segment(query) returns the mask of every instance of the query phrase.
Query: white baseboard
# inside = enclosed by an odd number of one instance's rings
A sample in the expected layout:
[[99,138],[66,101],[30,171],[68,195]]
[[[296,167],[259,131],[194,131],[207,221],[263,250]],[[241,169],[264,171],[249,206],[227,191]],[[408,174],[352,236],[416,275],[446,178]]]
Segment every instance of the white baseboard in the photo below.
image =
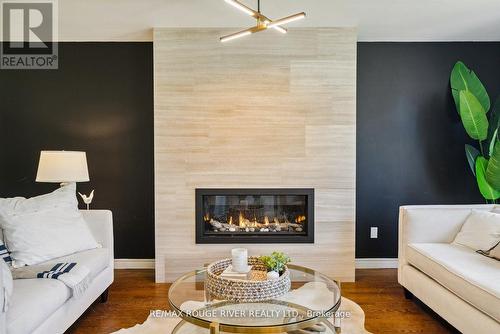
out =
[[396,258],[356,258],[355,263],[356,270],[357,269],[372,269],[393,268],[398,268],[398,259]]
[[[398,268],[398,258],[357,258],[354,266],[358,269],[370,269],[393,268]],[[155,265],[155,259],[115,259],[115,269],[154,269]]]
[[115,269],[154,269],[155,267],[155,260],[153,259],[115,259],[114,261]]

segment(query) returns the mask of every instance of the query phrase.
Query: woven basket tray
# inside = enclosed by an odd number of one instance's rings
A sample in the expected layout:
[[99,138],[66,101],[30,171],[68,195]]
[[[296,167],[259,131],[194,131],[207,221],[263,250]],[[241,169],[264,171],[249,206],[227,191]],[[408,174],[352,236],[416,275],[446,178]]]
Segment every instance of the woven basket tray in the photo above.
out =
[[[276,298],[285,294],[290,290],[291,285],[289,269],[286,266],[282,274],[278,279],[259,281],[242,280],[223,278],[219,276],[233,261],[230,259],[224,259],[210,264],[207,269],[207,275],[205,288],[211,295],[217,299],[230,300],[240,302],[257,302]],[[267,272],[266,266],[256,257],[248,257],[248,264],[252,266],[252,270],[257,270]]]

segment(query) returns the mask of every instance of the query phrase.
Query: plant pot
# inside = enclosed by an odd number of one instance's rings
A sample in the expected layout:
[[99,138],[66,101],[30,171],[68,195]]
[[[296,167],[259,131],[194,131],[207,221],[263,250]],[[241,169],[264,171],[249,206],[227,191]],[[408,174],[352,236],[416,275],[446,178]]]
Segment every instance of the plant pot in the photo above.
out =
[[269,271],[271,272],[267,272],[267,279],[270,280],[277,279],[281,276],[280,275],[277,271]]

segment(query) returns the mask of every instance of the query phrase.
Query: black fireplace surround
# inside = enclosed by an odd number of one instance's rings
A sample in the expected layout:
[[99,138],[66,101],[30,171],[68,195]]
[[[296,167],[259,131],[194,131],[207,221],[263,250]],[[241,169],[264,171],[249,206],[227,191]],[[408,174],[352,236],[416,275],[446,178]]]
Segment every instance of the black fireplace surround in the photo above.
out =
[[196,244],[255,243],[314,243],[314,189],[310,188],[248,189],[196,189]]

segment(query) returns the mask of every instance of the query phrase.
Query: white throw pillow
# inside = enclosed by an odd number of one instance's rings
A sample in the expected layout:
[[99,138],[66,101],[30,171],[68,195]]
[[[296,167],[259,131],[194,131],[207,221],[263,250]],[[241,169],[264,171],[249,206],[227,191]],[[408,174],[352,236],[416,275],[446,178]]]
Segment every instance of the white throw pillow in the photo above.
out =
[[495,248],[494,248],[489,252],[489,256],[498,260],[500,260],[500,243],[498,244],[497,244]]
[[489,251],[493,247],[500,241],[500,214],[492,213],[494,212],[472,210],[471,214],[467,218],[460,231],[455,238],[454,243],[461,245],[466,246],[475,250]]
[[496,204],[495,204],[493,208],[490,212],[500,214],[500,205]]
[[58,189],[51,193],[27,199],[19,197],[6,199],[0,199],[0,226],[3,230],[5,243],[13,260],[13,267],[36,264],[59,257],[81,251],[100,247],[78,209],[78,202],[76,196],[76,184],[72,183]]

